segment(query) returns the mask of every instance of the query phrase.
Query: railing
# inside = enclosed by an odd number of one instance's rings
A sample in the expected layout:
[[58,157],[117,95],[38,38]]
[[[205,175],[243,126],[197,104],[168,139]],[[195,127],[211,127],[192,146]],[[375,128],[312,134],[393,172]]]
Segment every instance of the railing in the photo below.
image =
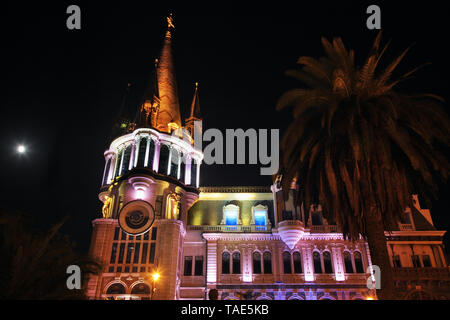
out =
[[399,280],[446,280],[450,280],[450,268],[441,268],[425,267],[423,268],[393,268],[394,274],[394,279]]
[[336,225],[312,225],[310,228],[310,232],[313,233],[335,233],[339,232],[338,230],[338,226]]
[[285,220],[278,223],[278,227],[287,226],[304,226],[303,222],[299,220]]
[[189,225],[187,229],[190,230],[199,230],[205,232],[242,232],[246,233],[259,232],[270,232],[271,230],[271,226],[269,225],[265,226],[255,225],[233,225],[235,226],[227,225],[216,225],[212,226],[208,225]]

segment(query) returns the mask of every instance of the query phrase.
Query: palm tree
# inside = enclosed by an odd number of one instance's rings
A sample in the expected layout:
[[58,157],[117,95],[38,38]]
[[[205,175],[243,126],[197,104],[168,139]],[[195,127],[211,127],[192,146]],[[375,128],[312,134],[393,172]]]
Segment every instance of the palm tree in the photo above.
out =
[[380,51],[381,32],[379,33],[362,68],[355,65],[353,50],[347,50],[340,38],[335,38],[332,43],[322,37],[322,43],[327,56],[322,58],[300,57],[297,63],[303,67],[286,73],[302,81],[308,87],[292,89],[283,94],[276,105],[278,110],[288,106],[293,106],[293,121],[287,129],[281,142],[281,158],[280,172],[283,176],[283,189],[287,192],[292,181],[296,178],[299,188],[299,199],[308,209],[312,203],[322,203],[325,217],[341,226],[345,236],[355,240],[361,235],[367,240],[373,263],[381,268],[381,290],[377,291],[378,297],[384,299],[394,299],[393,273],[388,256],[384,231],[392,229],[411,202],[411,195],[416,192],[429,198],[437,193],[437,180],[446,180],[449,172],[449,162],[439,151],[449,147],[449,118],[441,106],[442,98],[431,94],[407,95],[394,91],[395,85],[411,76],[418,68],[394,80],[391,75],[409,49],[407,49],[383,69],[378,71],[379,64],[388,44]]
[[83,289],[89,274],[99,272],[100,266],[97,262],[86,256],[76,253],[68,237],[61,235],[58,231],[66,219],[64,219],[46,232],[39,231],[32,228],[30,217],[23,214],[0,213],[0,257],[0,299],[22,299],[31,300],[54,299],[86,299],[85,290],[68,290],[66,282],[70,275],[66,273],[68,265],[79,265],[83,279]]

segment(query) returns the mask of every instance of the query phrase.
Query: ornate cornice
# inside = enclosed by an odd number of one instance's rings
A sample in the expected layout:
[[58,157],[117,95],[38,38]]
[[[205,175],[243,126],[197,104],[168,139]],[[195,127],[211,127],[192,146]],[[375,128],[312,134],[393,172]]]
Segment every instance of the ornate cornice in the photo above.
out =
[[200,188],[200,192],[207,193],[271,193],[271,191],[270,186],[227,186],[221,187],[215,186],[217,187],[202,187]]

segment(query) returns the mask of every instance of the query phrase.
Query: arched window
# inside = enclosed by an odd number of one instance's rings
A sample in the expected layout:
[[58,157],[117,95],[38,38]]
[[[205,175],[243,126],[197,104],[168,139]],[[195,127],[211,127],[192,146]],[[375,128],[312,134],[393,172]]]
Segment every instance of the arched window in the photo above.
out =
[[289,252],[284,252],[283,255],[283,268],[284,274],[290,274],[292,273],[291,262],[291,256]]
[[102,185],[106,185],[108,182],[108,177],[111,164],[111,159],[110,157],[107,161],[105,168],[103,180]]
[[329,274],[333,273],[332,266],[331,256],[330,252],[326,251],[324,252],[323,253],[323,257],[324,263],[325,273]]
[[198,165],[196,160],[194,159],[192,159],[191,166],[191,184],[192,186],[197,187],[197,170]]
[[232,266],[233,268],[232,273],[235,274],[239,274],[241,273],[240,262],[240,253],[238,252],[234,252],[232,256]]
[[118,176],[119,176],[121,160],[122,160],[123,153],[123,149],[122,149],[120,150],[119,151],[116,160],[115,167],[114,178]]
[[239,224],[239,207],[235,205],[231,204],[225,206],[223,210],[224,216],[223,223],[228,226],[234,226],[238,224]]
[[179,180],[181,180],[184,184],[185,182],[185,175],[186,159],[185,154],[181,153],[180,154],[180,173]]
[[352,262],[350,253],[348,251],[344,251],[344,259],[345,269],[345,273],[352,273],[354,272]]
[[158,172],[163,174],[167,174],[168,173],[168,169],[170,152],[169,146],[165,144],[161,144],[160,151],[159,165]]
[[139,147],[136,153],[137,160],[136,165],[138,167],[144,167],[145,165],[145,157],[147,146],[148,137],[141,137],[139,141]]
[[148,285],[144,283],[138,283],[140,284],[136,284],[132,289],[131,294],[150,294],[150,289]]
[[177,179],[178,179],[178,171],[180,159],[178,150],[172,147],[170,151],[171,155],[170,156],[169,175]]
[[111,285],[107,288],[106,294],[125,294],[125,287],[120,283],[115,283]]
[[264,252],[263,256],[263,260],[264,274],[272,274],[272,266],[271,253],[269,252]]
[[267,224],[267,208],[266,206],[258,205],[253,208],[254,220],[254,224],[257,226],[266,226]]
[[[146,161],[147,159],[146,166],[148,168],[153,169],[153,165],[155,153],[155,143],[153,139],[149,138],[148,142],[147,143],[148,149],[146,152]],[[145,159],[144,160],[145,162]]]
[[258,252],[254,252],[253,255],[253,273],[256,274],[261,274],[262,269],[261,266],[261,254]]
[[313,260],[314,268],[314,272],[319,274],[322,273],[321,259],[320,256],[319,252],[315,251],[313,254]]
[[132,146],[130,143],[125,149],[123,156],[123,159],[121,168],[121,172],[120,174],[122,175],[128,171],[131,153]]
[[230,254],[227,252],[223,252],[222,257],[222,274],[230,274]]
[[357,274],[358,273],[364,273],[364,270],[362,260],[361,253],[357,251],[355,251],[354,254],[355,266]]
[[293,255],[294,273],[299,274],[303,273],[302,272],[301,256],[299,252],[294,252]]
[[312,225],[323,225],[322,211],[313,211],[312,214]]

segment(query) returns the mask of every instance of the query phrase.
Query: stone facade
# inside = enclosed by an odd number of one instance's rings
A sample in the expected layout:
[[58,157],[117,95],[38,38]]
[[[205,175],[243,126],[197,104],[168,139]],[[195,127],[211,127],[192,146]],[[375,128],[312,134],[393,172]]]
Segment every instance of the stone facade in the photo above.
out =
[[[323,219],[321,205],[304,208],[295,203],[295,183],[286,201],[277,183],[269,187],[214,187],[200,188],[200,167],[203,157],[202,152],[194,147],[194,121],[200,120],[198,87],[196,83],[190,116],[186,121],[184,133],[170,134],[181,126],[176,83],[171,52],[171,33],[174,27],[172,19],[168,19],[169,23],[159,64],[155,71],[155,88],[152,95],[145,97],[137,122],[125,125],[125,132],[114,140],[105,152],[105,168],[99,198],[103,203],[102,217],[93,221],[90,255],[103,265],[102,273],[89,279],[86,294],[92,299],[206,299],[211,288],[218,290],[220,299],[324,300],[359,299],[376,299],[376,293],[367,287],[368,279],[375,279],[367,270],[372,265],[367,243],[361,239],[353,242],[344,239],[339,227]],[[435,230],[429,210],[421,208],[416,195],[414,207],[407,209],[396,231],[386,234],[391,263],[395,269],[396,283],[400,298],[449,298],[450,273],[444,254],[442,241],[445,231]]]

